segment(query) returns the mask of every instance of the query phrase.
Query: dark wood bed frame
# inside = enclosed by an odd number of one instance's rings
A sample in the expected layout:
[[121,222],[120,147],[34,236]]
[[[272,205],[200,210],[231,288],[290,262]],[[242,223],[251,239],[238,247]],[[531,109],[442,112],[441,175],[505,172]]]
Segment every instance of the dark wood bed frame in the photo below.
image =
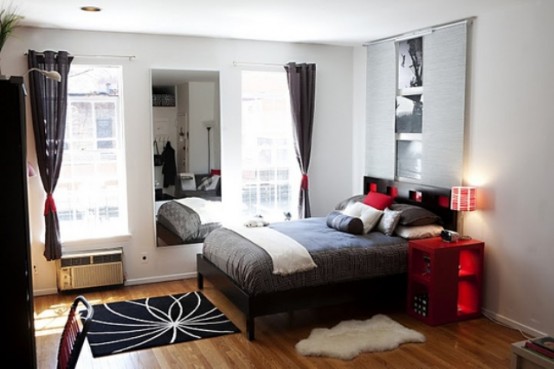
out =
[[168,229],[163,225],[156,221],[156,228],[157,246],[166,246],[179,245],[184,244],[183,240],[179,237],[173,232]]
[[185,242],[177,235],[172,231],[167,228],[162,224],[156,221],[156,227],[157,245],[161,247],[164,246],[168,246],[188,244],[194,244],[203,242],[203,238],[195,239],[191,239]]
[[[302,309],[334,305],[359,300],[368,296],[378,296],[380,300],[386,291],[405,291],[406,279],[406,273],[389,276],[330,284],[320,286],[299,288],[271,293],[251,295],[243,290],[226,274],[208,260],[204,258],[202,254],[197,254],[197,278],[198,288],[203,289],[205,277],[245,314],[247,335],[249,340],[255,340],[255,326],[254,321],[256,317]],[[456,213],[449,209],[450,189],[440,188],[413,183],[399,182],[371,177],[364,177],[364,194],[370,190],[390,194],[396,197],[397,202],[413,204],[429,209],[442,217],[444,228],[456,230]]]

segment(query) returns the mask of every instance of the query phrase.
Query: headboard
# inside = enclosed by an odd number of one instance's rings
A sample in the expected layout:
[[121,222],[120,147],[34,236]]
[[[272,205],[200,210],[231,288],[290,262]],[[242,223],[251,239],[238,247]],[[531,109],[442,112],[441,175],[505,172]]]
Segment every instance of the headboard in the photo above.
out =
[[402,182],[386,179],[365,176],[364,179],[363,189],[365,194],[371,191],[376,192],[385,193],[394,197],[396,202],[415,205],[428,209],[442,218],[444,228],[455,231],[457,228],[457,212],[450,209],[450,203],[451,189],[431,186],[416,183]]

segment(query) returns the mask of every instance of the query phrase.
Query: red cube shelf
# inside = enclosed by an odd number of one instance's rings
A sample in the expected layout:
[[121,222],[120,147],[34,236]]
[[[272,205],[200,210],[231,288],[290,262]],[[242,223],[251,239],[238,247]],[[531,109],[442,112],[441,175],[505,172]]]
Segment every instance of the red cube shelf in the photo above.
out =
[[413,240],[409,242],[408,263],[408,286],[407,309],[408,314],[430,325],[438,325],[478,317],[481,313],[483,272],[484,266],[484,243],[473,239],[454,242],[447,242],[438,237],[429,239]]

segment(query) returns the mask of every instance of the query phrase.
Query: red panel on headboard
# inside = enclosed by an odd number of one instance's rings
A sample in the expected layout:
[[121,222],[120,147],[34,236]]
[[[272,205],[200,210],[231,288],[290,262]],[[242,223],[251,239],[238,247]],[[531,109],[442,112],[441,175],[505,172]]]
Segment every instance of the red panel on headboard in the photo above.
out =
[[450,206],[450,201],[449,197],[445,196],[439,196],[438,199],[438,205],[445,208],[449,208]]
[[433,212],[441,217],[444,223],[446,229],[456,230],[457,225],[457,212],[450,210],[449,199],[451,195],[451,187],[445,188],[431,186],[423,184],[390,180],[374,177],[364,176],[363,187],[364,191],[386,191],[389,196],[393,197],[397,203],[415,204],[423,207]]
[[412,190],[410,191],[409,192],[409,199],[416,202],[422,202],[423,197],[422,196],[422,192],[413,190]]

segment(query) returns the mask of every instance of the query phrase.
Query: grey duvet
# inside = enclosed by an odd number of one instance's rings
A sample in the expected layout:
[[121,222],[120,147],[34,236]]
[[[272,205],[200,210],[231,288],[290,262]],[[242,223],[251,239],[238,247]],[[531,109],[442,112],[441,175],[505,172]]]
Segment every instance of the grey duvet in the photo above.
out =
[[320,285],[336,282],[349,281],[398,274],[406,272],[407,258],[407,242],[404,238],[387,236],[379,232],[374,232],[364,235],[354,235],[336,230],[327,226],[325,217],[314,217],[306,219],[270,224],[270,227],[291,237],[306,248],[317,266],[314,270],[283,276],[273,274],[272,260],[267,252],[233,231],[224,227],[214,230],[205,238],[203,246],[203,256],[232,278],[243,290],[252,295]]

